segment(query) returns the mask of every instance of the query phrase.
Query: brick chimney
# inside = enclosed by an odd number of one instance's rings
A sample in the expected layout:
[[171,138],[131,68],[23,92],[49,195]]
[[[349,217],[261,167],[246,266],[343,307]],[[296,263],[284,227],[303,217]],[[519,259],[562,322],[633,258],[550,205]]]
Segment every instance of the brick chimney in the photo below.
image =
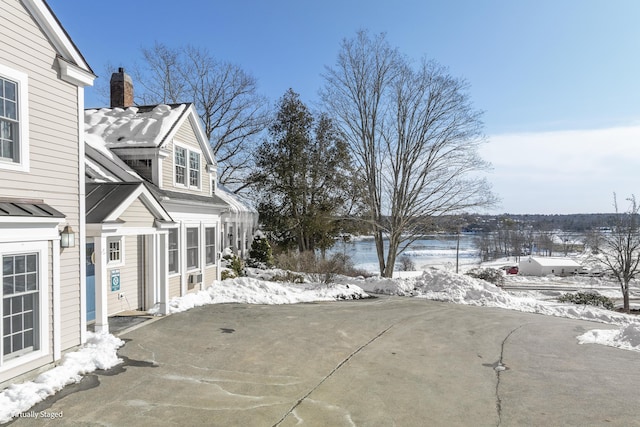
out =
[[110,100],[111,108],[126,108],[134,105],[133,83],[131,77],[124,72],[124,68],[120,67],[117,73],[112,74],[110,82]]

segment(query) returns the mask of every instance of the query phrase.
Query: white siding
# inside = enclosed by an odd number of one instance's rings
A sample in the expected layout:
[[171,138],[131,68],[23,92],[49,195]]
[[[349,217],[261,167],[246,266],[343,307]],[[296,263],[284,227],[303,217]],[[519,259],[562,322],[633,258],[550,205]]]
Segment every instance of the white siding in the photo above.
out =
[[119,219],[124,221],[127,227],[153,227],[154,225],[155,217],[139,199],[136,199],[119,218]]
[[200,173],[201,185],[200,190],[194,189],[188,189],[182,186],[174,186],[174,145],[172,140],[165,147],[172,154],[163,161],[162,170],[163,188],[165,189],[207,196],[211,194],[211,176],[206,170],[206,159],[202,152],[193,128],[189,120],[186,120],[176,133],[174,140],[178,142],[181,146],[200,152]]
[[[30,169],[28,173],[0,170],[0,195],[4,197],[15,197],[40,199],[65,214],[67,224],[79,232],[79,193],[78,170],[79,158],[78,125],[78,100],[76,87],[60,80],[56,66],[56,53],[49,42],[18,0],[1,0],[0,8],[0,64],[28,74]],[[79,247],[62,250],[60,263],[61,277],[61,302],[62,350],[80,344],[80,270]]]
[[[142,290],[144,285],[143,276],[143,263],[140,259],[142,256],[142,245],[141,241],[144,237],[132,235],[123,237],[124,245],[124,265],[117,267],[107,269],[107,278],[110,278],[112,270],[119,270],[120,276],[120,289],[115,291],[110,288],[107,290],[108,308],[108,315],[112,315],[124,311],[135,310],[143,308]],[[119,299],[118,297],[119,293],[124,293],[125,298]]]

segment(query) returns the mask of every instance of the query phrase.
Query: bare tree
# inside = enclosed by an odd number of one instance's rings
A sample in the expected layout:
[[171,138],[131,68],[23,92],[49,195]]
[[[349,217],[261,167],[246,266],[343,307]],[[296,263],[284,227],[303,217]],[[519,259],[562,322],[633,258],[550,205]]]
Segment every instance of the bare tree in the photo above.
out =
[[[486,181],[473,174],[490,166],[478,156],[477,149],[482,141],[480,113],[473,109],[467,92],[468,86],[465,81],[451,77],[445,68],[432,61],[423,61],[415,68],[411,67],[408,60],[386,42],[384,34],[371,38],[367,32],[360,31],[353,40],[344,40],[335,67],[327,67],[322,98],[348,142],[365,188],[364,195],[375,239],[380,271],[384,277],[392,277],[397,254],[418,238],[418,230],[424,220],[434,216],[459,212],[480,206],[487,206],[495,201]],[[384,237],[390,241],[385,253]]]
[[257,137],[268,125],[267,99],[258,94],[257,80],[236,65],[215,59],[207,50],[189,46],[178,48],[171,48],[157,42],[152,48],[143,48],[142,53],[144,62],[142,66],[136,66],[133,72],[136,82],[144,89],[135,95],[144,104],[194,102],[197,110],[203,122],[205,131],[219,165],[218,181],[238,191],[246,184],[245,177],[252,167],[252,155]]
[[630,283],[636,276],[639,270],[640,262],[640,223],[639,212],[640,208],[637,203],[634,195],[627,199],[629,203],[628,209],[624,212],[619,212],[617,198],[614,192],[614,205],[616,214],[616,221],[610,233],[604,234],[603,238],[604,242],[603,248],[603,260],[607,268],[615,277],[620,285],[623,298],[623,307],[625,312],[629,313],[630,308],[629,303],[629,289]]

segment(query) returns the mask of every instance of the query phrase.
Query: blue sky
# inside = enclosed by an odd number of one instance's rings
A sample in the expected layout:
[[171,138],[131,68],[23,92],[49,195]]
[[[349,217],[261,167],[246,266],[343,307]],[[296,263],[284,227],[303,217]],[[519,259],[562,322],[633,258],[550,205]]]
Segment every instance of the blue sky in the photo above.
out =
[[[219,59],[234,62],[257,78],[261,92],[274,102],[291,86],[309,105],[317,102],[324,66],[334,64],[342,38],[352,38],[358,29],[367,29],[373,33],[386,32],[390,43],[415,60],[427,55],[448,67],[453,75],[465,78],[471,85],[470,93],[475,106],[484,111],[485,131],[489,140],[481,152],[495,167],[488,176],[503,204],[491,212],[532,213],[612,212],[612,194],[615,190],[621,198],[640,193],[639,158],[635,153],[640,137],[640,29],[640,2],[633,0],[516,0],[437,0],[354,1],[246,0],[232,1],[186,0],[117,0],[84,2],[69,0],[47,0],[100,79],[108,80],[106,65],[132,67],[140,58],[140,47],[151,47],[156,40],[173,47],[188,44],[206,48]],[[86,90],[86,107],[106,104],[94,88]]]

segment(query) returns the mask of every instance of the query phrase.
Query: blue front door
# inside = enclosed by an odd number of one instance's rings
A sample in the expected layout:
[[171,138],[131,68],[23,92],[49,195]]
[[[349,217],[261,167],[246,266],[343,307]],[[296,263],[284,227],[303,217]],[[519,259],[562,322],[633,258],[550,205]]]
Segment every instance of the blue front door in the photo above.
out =
[[95,320],[96,316],[95,293],[95,278],[94,247],[94,243],[87,243],[86,246],[86,311],[87,321],[91,321]]

